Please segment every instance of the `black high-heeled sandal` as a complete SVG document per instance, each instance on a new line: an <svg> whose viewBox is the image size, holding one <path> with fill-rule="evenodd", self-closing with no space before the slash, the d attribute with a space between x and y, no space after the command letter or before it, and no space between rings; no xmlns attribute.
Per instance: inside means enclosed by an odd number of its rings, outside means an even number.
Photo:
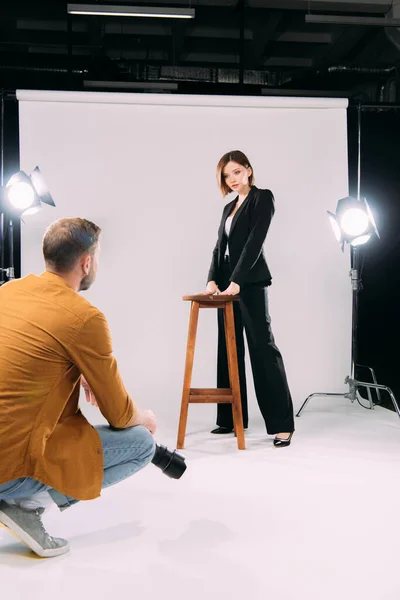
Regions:
<svg viewBox="0 0 400 600"><path fill-rule="evenodd" d="M273 443L275 447L285 447L290 445L293 434L293 432L292 431L287 439L276 437L275 438Z"/></svg>
<svg viewBox="0 0 400 600"><path fill-rule="evenodd" d="M218 427L210 432L213 434L228 434L233 432L233 428L231 429L223 427Z"/></svg>

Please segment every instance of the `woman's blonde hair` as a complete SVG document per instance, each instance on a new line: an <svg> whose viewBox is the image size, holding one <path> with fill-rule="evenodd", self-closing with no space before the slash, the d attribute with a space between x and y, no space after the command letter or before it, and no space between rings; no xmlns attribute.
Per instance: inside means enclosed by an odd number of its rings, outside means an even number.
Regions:
<svg viewBox="0 0 400 600"><path fill-rule="evenodd" d="M234 150L227 153L222 156L218 163L217 168L217 182L222 194L224 197L232 191L227 184L224 177L223 172L224 169L229 162L235 162L247 168L251 168L252 172L249 178L249 184L251 188L254 184L254 174L253 169L246 155L242 152L238 150Z"/></svg>

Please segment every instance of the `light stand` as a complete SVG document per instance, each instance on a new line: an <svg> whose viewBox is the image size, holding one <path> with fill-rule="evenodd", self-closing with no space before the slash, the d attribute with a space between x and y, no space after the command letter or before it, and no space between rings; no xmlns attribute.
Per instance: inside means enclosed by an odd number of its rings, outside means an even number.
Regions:
<svg viewBox="0 0 400 600"><path fill-rule="evenodd" d="M0 214L0 286L4 284L5 282L5 276L6 270L4 267L4 214L2 211Z"/></svg>
<svg viewBox="0 0 400 600"><path fill-rule="evenodd" d="M1 122L0 145L0 286L5 283L5 275L6 271L4 268L4 252L5 218L3 204L4 206L4 92L2 89L1 94L1 103L0 112L1 110L0 118Z"/></svg>
<svg viewBox="0 0 400 600"><path fill-rule="evenodd" d="M5 283L4 275L6 275L8 281L15 279L14 254L14 231L13 222L11 218L8 223L9 249L9 262L10 266L8 268L4 268L4 245L2 241L1 260L2 265L0 269L0 286ZM3 240L3 236L5 235L4 224L4 213L1 213L1 240Z"/></svg>
<svg viewBox="0 0 400 600"><path fill-rule="evenodd" d="M11 177L6 186L4 184L4 156L5 94L4 90L0 90L1 97L0 118L1 129L0 136L0 287L5 283L5 275L9 281L15 279L14 256L14 230L13 217L20 217L25 214L32 214L41 208L43 203L55 207L54 201L46 185L39 168L35 168L29 177L24 171L17 172ZM9 259L9 267L5 268L5 239L7 234L6 229L8 225Z"/></svg>
<svg viewBox="0 0 400 600"><path fill-rule="evenodd" d="M360 387L367 390L370 410L374 409L374 405L371 390L375 390L379 401L381 390L387 392L400 419L400 409L394 394L392 390L387 386L378 384L374 371L371 367L367 367L357 364L358 349L357 344L358 318L358 297L361 286L359 247L350 245L350 255L351 267L350 274L352 289L352 330L351 353L351 367L350 376L347 376L344 383L349 386L349 393L337 393L319 392L310 394L306 399L302 405L296 416L299 417L311 398L316 396L325 397L344 397L350 399L352 403L356 400L361 404L358 396ZM357 184L357 201L361 203L360 187L361 177L361 106L358 104L358 161ZM356 379L356 368L363 368L369 370L371 374L373 382L365 382Z"/></svg>
<svg viewBox="0 0 400 600"><path fill-rule="evenodd" d="M5 277L6 275L8 280L15 279L14 258L14 241L13 224L11 218L9 221L9 254L10 266L5 269L5 255L6 217L5 213L6 199L6 189L4 186L4 131L5 117L4 119L5 105L4 90L1 90L1 96L0 119L1 124L0 145L0 286L6 282Z"/></svg>

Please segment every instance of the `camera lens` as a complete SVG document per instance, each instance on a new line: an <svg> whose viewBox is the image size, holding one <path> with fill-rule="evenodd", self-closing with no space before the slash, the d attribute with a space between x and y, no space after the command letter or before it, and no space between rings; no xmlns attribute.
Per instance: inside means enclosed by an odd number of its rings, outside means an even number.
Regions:
<svg viewBox="0 0 400 600"><path fill-rule="evenodd" d="M169 477L175 479L179 479L185 471L187 467L184 456L175 450L171 451L166 446L162 445L156 444L156 448L152 463L159 468Z"/></svg>

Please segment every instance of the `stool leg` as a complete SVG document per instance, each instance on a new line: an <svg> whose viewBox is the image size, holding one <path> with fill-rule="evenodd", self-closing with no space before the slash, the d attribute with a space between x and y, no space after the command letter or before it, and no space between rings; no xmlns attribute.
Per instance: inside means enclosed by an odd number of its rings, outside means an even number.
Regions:
<svg viewBox="0 0 400 600"><path fill-rule="evenodd" d="M237 439L238 449L241 450L245 449L245 442L242 411L240 389L238 367L236 342L234 322L233 302L228 302L224 309L224 319L226 340L228 363L230 383L233 399L232 405L234 428Z"/></svg>
<svg viewBox="0 0 400 600"><path fill-rule="evenodd" d="M199 312L199 302L192 302L191 307L187 345L184 378L179 425L177 443L177 449L183 449L184 445L187 421L188 413L189 398L191 385L193 367L195 347L197 329Z"/></svg>

